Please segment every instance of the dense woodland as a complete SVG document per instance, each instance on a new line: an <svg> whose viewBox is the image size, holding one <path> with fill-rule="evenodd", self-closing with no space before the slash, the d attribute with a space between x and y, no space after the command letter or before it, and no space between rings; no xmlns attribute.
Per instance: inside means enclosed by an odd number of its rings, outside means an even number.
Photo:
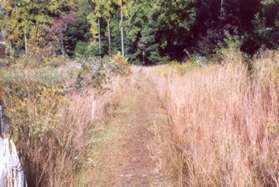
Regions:
<svg viewBox="0 0 279 187"><path fill-rule="evenodd" d="M133 63L150 64L164 63L170 60L182 61L194 55L208 56L216 53L217 49L225 46L229 41L237 42L242 51L249 55L254 55L260 50L277 48L279 44L279 0L179 0L173 1L155 0L31 0L0 0L1 9L0 28L5 35L6 47L11 55L16 56L34 54L42 49L45 55L66 55L72 57L104 56L119 52Z"/></svg>

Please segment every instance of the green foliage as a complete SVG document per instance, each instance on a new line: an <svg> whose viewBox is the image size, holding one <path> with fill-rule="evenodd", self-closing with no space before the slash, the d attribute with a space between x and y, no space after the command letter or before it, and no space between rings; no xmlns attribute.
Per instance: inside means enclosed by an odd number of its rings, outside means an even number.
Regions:
<svg viewBox="0 0 279 187"><path fill-rule="evenodd" d="M1 6L4 11L4 16L0 20L0 29L5 31L7 41L12 44L19 49L25 46L29 45L28 47L38 46L43 47L42 45L48 43L44 38L54 17L65 14L71 10L75 8L75 0L65 1L54 0L50 2L46 1L35 1L23 0L19 1L7 0L1 0ZM28 44L26 43L28 40Z"/></svg>
<svg viewBox="0 0 279 187"><path fill-rule="evenodd" d="M146 1L142 0L68 0L39 1L21 0L17 1L9 0L0 0L1 4L0 13L0 28L5 34L5 39L11 54L17 56L22 56L24 49L31 55L37 54L46 56L51 54L50 49L65 51L70 56L100 56L111 55L118 51L126 52L124 56L132 63L148 65L155 64L163 64L173 60L181 61L194 55L201 56L209 56L216 53L216 49L227 45L227 35L239 38L241 42L239 47L241 51L252 56L262 49L278 49L279 29L279 4L278 0L234 0L230 1L202 0L194 0L190 1L180 0L173 1L155 0ZM58 46L48 40L49 28L56 19L70 14L78 20L63 31L63 38Z"/></svg>
<svg viewBox="0 0 279 187"><path fill-rule="evenodd" d="M32 140L40 138L51 131L55 128L57 128L57 123L59 119L58 112L59 107L64 101L63 90L55 87L48 88L35 83L31 82L23 86L26 87L22 88L20 84L17 84L15 88L11 88L12 98L6 99L12 103L8 103L9 109L7 110L7 114L10 118L13 125L14 139L15 137L16 142L26 140ZM19 91L16 93L12 93L14 89ZM25 88L31 89L27 92ZM28 111L36 111L31 113ZM28 98L25 96L29 94ZM30 124L27 127L26 124Z"/></svg>
<svg viewBox="0 0 279 187"><path fill-rule="evenodd" d="M235 38L229 36L229 37L225 39L225 41L224 45L219 47L216 51L216 54L220 61L221 59L222 63L236 62L239 63L243 62L243 57L242 53L240 49L241 43L239 39Z"/></svg>
<svg viewBox="0 0 279 187"><path fill-rule="evenodd" d="M69 25L64 34L64 43L67 55L74 56L75 50L75 49L79 43L85 42L89 42L91 37L92 37L90 31L90 26L85 17L78 17L76 21L73 24Z"/></svg>
<svg viewBox="0 0 279 187"><path fill-rule="evenodd" d="M133 54L132 59L138 58L145 64L161 64L165 63L170 59L178 59L182 57L183 50L179 49L185 45L186 40L195 21L195 11L194 2L186 1L174 1L176 2L169 1L153 0L152 3L144 1L140 1L135 5L131 3L130 14L131 18L127 22L127 23L131 29L128 32L129 39L133 41L131 48L136 48L130 50Z"/></svg>
<svg viewBox="0 0 279 187"><path fill-rule="evenodd" d="M99 52L98 47L98 43L96 42L89 42L91 43L83 42L78 42L75 49L75 56L81 58L86 58L96 56L98 56Z"/></svg>
<svg viewBox="0 0 279 187"><path fill-rule="evenodd" d="M272 49L274 49L278 47L278 43L279 37L278 32L279 34L279 10L278 12L279 6L279 1L277 0L265 0L261 1L261 6L259 12L258 12L253 20L254 28L255 32L254 36L256 36L255 38L258 45L263 45L259 47L262 47Z"/></svg>
<svg viewBox="0 0 279 187"><path fill-rule="evenodd" d="M116 55L111 58L107 57L105 58L94 58L81 59L82 68L80 71L76 80L76 88L81 88L89 86L92 86L101 92L106 92L107 90L107 85L111 82L111 78L115 76L126 76L130 74L130 68L127 61L119 54L117 55Z"/></svg>

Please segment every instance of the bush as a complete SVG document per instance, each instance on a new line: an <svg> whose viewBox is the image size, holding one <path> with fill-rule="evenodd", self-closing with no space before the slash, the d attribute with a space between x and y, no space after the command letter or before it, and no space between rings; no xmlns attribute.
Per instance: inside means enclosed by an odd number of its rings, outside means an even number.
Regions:
<svg viewBox="0 0 279 187"><path fill-rule="evenodd" d="M215 51L216 55L219 60L217 60L223 64L226 63L233 63L231 62L242 63L243 61L243 55L240 49L241 43L239 39L228 36L225 40L225 44L221 46Z"/></svg>
<svg viewBox="0 0 279 187"><path fill-rule="evenodd" d="M99 56L100 54L99 55L99 50L98 43L96 42L86 43L88 42L78 42L75 49L75 56L81 58L86 58L95 56Z"/></svg>
<svg viewBox="0 0 279 187"><path fill-rule="evenodd" d="M16 87L17 84L21 89L28 89L28 87L25 87L25 83L31 84L32 82L35 84L41 84L46 86L59 85L57 84L62 85L66 80L71 78L73 76L74 78L75 70L63 73L59 69L55 69L50 67L42 67L44 68L39 68L35 70L33 69L27 69L15 68L17 69L10 68L2 70L0 70L1 75L0 79L4 84L9 85L13 85Z"/></svg>
<svg viewBox="0 0 279 187"><path fill-rule="evenodd" d="M121 57L122 56L117 55L111 58L107 57L103 58L93 57L86 59L81 59L80 62L82 64L82 68L80 71L76 81L76 87L79 88L85 87L89 85L90 85L99 90L100 91L105 91L106 89L106 85L110 82L113 75L116 76L125 76L129 74L130 72L130 68L126 60Z"/></svg>
<svg viewBox="0 0 279 187"><path fill-rule="evenodd" d="M28 186L73 186L86 158L90 139L88 135L92 124L90 120L84 118L87 114L83 115L80 108L78 116L76 110L82 102L78 101L73 101L65 93L63 84L65 79L60 79L61 73L52 67L46 67L37 69L13 69L11 68L0 76L0 81L3 88L3 99L7 114L11 121L12 127L12 138L14 139L22 159L27 176ZM82 126L82 130L77 128Z"/></svg>

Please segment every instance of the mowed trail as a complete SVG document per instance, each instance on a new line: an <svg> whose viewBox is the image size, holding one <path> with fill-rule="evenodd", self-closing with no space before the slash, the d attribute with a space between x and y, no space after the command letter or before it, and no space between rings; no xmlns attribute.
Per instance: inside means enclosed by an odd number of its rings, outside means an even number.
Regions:
<svg viewBox="0 0 279 187"><path fill-rule="evenodd" d="M117 99L117 106L110 112L111 116L104 122L105 128L96 134L97 140L93 149L93 160L95 164L88 177L90 181L90 186L99 186L132 187L137 186L141 187L158 186L175 186L173 177L165 172L163 167L164 159L164 153L162 145L160 141L161 136L159 131L155 130L160 126L160 129L167 129L167 120L164 115L164 111L162 107L153 83L149 77L149 69L134 68L131 76L121 82L122 86ZM168 135L168 131L163 132Z"/></svg>

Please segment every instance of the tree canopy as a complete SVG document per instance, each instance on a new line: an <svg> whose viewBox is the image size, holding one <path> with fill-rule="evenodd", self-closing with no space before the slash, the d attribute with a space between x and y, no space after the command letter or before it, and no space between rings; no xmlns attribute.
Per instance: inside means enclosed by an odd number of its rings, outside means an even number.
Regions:
<svg viewBox="0 0 279 187"><path fill-rule="evenodd" d="M225 44L226 37L235 37L239 39L242 51L250 55L254 54L261 48L273 49L278 47L279 41L279 0L178 0L174 1L156 0L106 0L50 0L46 1L30 0L0 0L0 28L5 34L5 38L13 48L24 49L33 45L41 47L50 46L57 49L53 53L64 53L74 57L76 47L81 43L88 43L87 47L94 47L99 49L99 54L91 55L110 55L118 51L132 62L137 63L150 64L163 63L167 60L182 60L193 54L206 55L214 54L217 48ZM53 42L55 37L59 39L57 43ZM52 36L51 40L46 36ZM89 44L96 43L96 45Z"/></svg>

